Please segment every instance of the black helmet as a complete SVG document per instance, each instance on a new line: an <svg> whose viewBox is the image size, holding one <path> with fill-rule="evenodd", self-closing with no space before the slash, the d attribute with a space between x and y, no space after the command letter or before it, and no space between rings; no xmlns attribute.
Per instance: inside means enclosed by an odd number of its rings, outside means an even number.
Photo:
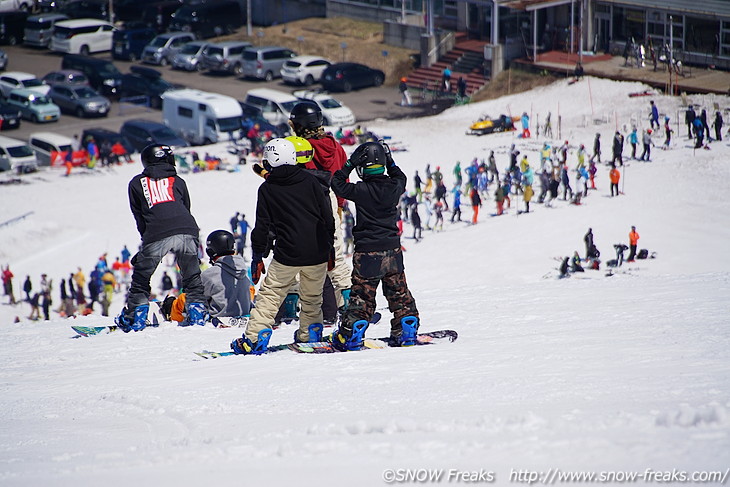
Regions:
<svg viewBox="0 0 730 487"><path fill-rule="evenodd" d="M294 106L290 114L290 118L296 129L315 129L324 125L322 111L318 104L310 100L306 100L298 103Z"/></svg>
<svg viewBox="0 0 730 487"><path fill-rule="evenodd" d="M385 149L382 144L375 142L366 142L358 147L352 154L350 158L351 165L355 166L358 175L362 179L363 175L370 175L383 174L387 163L387 155Z"/></svg>
<svg viewBox="0 0 730 487"><path fill-rule="evenodd" d="M141 154L142 163L145 168L151 165L162 164L166 163L175 166L175 158L172 150L170 146L152 144L144 148Z"/></svg>
<svg viewBox="0 0 730 487"><path fill-rule="evenodd" d="M216 230L208 235L206 242L206 254L210 257L211 261L220 256L227 255L234 255L234 246L235 242L233 234L225 230Z"/></svg>

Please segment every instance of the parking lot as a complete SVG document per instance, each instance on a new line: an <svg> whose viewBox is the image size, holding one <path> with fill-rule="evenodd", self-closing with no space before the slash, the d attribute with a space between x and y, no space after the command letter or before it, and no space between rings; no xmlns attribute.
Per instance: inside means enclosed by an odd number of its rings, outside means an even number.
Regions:
<svg viewBox="0 0 730 487"><path fill-rule="evenodd" d="M69 136L81 133L85 128L102 127L117 131L126 120L133 118L144 118L161 122L161 111L143 107L113 102L109 115L104 118L79 118L65 113L57 123L36 124L24 119L19 130L3 131L3 135L26 140L31 133L41 131L49 131ZM230 75L178 71L168 67L150 66L163 72L163 78L173 83L178 83L187 87L224 94L243 101L248 90L253 88L268 87L288 92L303 88L284 84L279 78L271 82L240 79ZM403 107L399 106L400 98L397 86L383 86L345 93L336 93L335 96L355 113L359 123L365 123L380 118L398 118L421 114L417 107ZM9 57L7 71L18 71L32 73L42 78L48 72L60 69L62 56L47 50L20 46L3 46ZM134 63L123 61L113 61L122 73L126 73ZM105 53L94 56L111 59L110 53Z"/></svg>

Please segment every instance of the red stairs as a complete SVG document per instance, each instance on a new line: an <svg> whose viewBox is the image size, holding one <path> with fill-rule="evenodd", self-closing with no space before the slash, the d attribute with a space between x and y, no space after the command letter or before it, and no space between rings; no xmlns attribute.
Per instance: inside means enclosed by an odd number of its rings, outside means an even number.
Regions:
<svg viewBox="0 0 730 487"><path fill-rule="evenodd" d="M452 50L440 57L436 63L429 67L420 67L411 72L408 77L409 87L413 89L421 89L426 82L429 90L440 86L444 69L448 66L452 72L451 76L452 92L456 93L456 87L459 77L463 77L467 84L467 95L470 95L482 88L489 80L484 77L482 65L484 41L468 40L458 40L462 37L457 34L457 42Z"/></svg>

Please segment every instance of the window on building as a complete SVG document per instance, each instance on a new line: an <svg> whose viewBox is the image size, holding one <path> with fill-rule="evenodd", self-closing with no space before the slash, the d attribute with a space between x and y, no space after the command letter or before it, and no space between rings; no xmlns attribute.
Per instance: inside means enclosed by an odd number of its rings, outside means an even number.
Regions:
<svg viewBox="0 0 730 487"><path fill-rule="evenodd" d="M720 21L716 20L701 18L687 16L685 20L685 49L695 52L708 53L717 54L719 49Z"/></svg>

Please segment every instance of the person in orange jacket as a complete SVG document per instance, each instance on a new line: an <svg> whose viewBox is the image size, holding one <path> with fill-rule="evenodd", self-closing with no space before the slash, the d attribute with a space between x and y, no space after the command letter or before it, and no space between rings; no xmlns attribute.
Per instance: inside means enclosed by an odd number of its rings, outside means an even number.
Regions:
<svg viewBox="0 0 730 487"><path fill-rule="evenodd" d="M640 236L636 231L636 227L632 226L629 234L630 248L630 253L627 262L633 262L635 259L638 242Z"/></svg>
<svg viewBox="0 0 730 487"><path fill-rule="evenodd" d="M620 171L616 168L615 164L612 164L611 167L612 168L609 173L610 180L611 184L611 197L613 197L615 192L616 197L620 194L618 185L620 178Z"/></svg>

